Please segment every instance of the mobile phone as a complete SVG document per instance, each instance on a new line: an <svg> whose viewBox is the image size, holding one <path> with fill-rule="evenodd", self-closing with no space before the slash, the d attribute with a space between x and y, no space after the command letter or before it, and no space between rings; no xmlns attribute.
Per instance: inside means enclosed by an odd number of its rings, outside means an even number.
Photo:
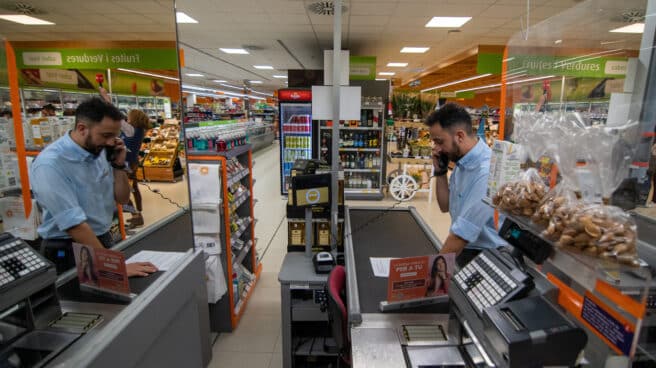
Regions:
<svg viewBox="0 0 656 368"><path fill-rule="evenodd" d="M115 161L116 157L116 154L115 147L112 147L109 146L105 147L105 149L107 162L108 160L110 163Z"/></svg>

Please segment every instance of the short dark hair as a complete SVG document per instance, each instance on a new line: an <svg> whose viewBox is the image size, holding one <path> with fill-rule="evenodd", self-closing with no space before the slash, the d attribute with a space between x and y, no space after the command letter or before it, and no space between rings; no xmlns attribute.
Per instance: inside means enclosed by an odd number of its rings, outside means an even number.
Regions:
<svg viewBox="0 0 656 368"><path fill-rule="evenodd" d="M471 117L465 108L455 103L447 103L438 110L433 112L426 118L425 123L428 127L431 127L438 123L443 129L451 129L456 126L461 126L466 132L470 136L474 134L473 130Z"/></svg>
<svg viewBox="0 0 656 368"><path fill-rule="evenodd" d="M115 121L122 121L123 116L117 107L109 103L98 97L93 97L81 103L80 103L75 112L75 125L83 121L92 125L99 124L106 116Z"/></svg>
<svg viewBox="0 0 656 368"><path fill-rule="evenodd" d="M55 111L56 109L54 105L49 103L49 104L44 105L42 108L44 110L48 110Z"/></svg>

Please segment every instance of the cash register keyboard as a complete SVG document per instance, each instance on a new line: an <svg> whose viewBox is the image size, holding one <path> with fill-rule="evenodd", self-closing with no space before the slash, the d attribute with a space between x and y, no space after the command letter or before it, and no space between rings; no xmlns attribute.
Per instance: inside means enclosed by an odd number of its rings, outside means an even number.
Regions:
<svg viewBox="0 0 656 368"><path fill-rule="evenodd" d="M490 252L490 251L486 251L481 253L462 269L454 276L457 285L467 297L478 313L481 314L484 308L496 305L500 303L508 301L524 291L528 287L524 282L529 278L520 271L516 273L511 274L511 270ZM519 274L523 276L519 280L515 277Z"/></svg>
<svg viewBox="0 0 656 368"><path fill-rule="evenodd" d="M29 276L29 275L40 272L50 266L48 262L43 258L33 249L23 241L15 238L8 234L0 234L0 289L7 287L9 284Z"/></svg>

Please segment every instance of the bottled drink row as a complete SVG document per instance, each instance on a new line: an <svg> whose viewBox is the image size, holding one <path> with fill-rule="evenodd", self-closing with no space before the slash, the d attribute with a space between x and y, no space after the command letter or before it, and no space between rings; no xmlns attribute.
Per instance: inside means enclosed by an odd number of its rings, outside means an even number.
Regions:
<svg viewBox="0 0 656 368"><path fill-rule="evenodd" d="M192 128L187 128L186 133L186 139L187 149L192 150L221 152L230 150L238 146L244 145L249 143L248 134L248 125L240 124L235 124L228 126L212 126Z"/></svg>
<svg viewBox="0 0 656 368"><path fill-rule="evenodd" d="M378 189L379 185L379 181L378 174L366 173L345 173L345 189Z"/></svg>
<svg viewBox="0 0 656 368"><path fill-rule="evenodd" d="M311 133L311 120L309 115L293 115L282 127L284 133Z"/></svg>
<svg viewBox="0 0 656 368"><path fill-rule="evenodd" d="M377 131L365 132L350 132L340 131L340 137L339 146L346 148L379 148L380 144L379 133L381 133ZM322 140L322 146L324 143Z"/></svg>
<svg viewBox="0 0 656 368"><path fill-rule="evenodd" d="M288 148L294 148L298 149L300 148L307 149L311 148L311 137L307 136L286 136L284 137L285 143L285 147Z"/></svg>
<svg viewBox="0 0 656 368"><path fill-rule="evenodd" d="M310 150L285 150L284 153L284 162L293 164L294 161L298 159L311 159L311 154ZM290 168L291 170L291 165Z"/></svg>
<svg viewBox="0 0 656 368"><path fill-rule="evenodd" d="M379 169L381 165L381 160L380 156L378 152L372 153L365 153L362 152L358 153L340 153L340 160L344 169Z"/></svg>

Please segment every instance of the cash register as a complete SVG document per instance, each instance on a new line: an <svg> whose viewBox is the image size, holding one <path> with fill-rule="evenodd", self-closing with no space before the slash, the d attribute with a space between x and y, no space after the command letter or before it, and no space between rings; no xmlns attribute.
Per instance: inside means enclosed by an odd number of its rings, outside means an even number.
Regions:
<svg viewBox="0 0 656 368"><path fill-rule="evenodd" d="M587 338L585 331L574 323L553 303L554 287L540 274L524 267L523 254L530 259L542 259L543 255L550 253L552 249L539 249L550 245L546 243L523 241L514 239L513 248L489 249L482 252L454 275L449 294L451 305L449 328L453 336L448 339L451 348L458 347L463 360L459 365L451 364L447 366L458 366L524 368L551 366L575 366L582 350L586 346ZM406 344L404 351L408 367L445 366L440 360L445 351L444 342L439 342L430 347L417 347ZM502 231L508 232L511 224L506 224ZM431 350L433 362L425 357Z"/></svg>
<svg viewBox="0 0 656 368"><path fill-rule="evenodd" d="M23 241L3 232L0 236L0 367L39 367L44 365L80 337L82 332L67 328L58 328L66 325L57 296L55 283L57 276L54 265Z"/></svg>

